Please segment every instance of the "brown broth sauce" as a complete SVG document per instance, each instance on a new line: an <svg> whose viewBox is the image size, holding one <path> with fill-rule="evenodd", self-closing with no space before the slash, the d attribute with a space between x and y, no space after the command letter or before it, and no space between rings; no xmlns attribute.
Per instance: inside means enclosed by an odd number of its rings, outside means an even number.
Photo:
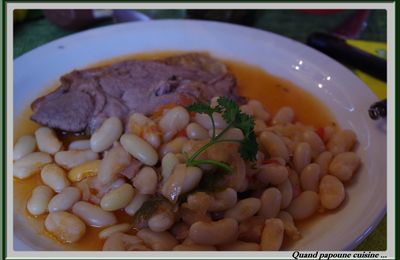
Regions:
<svg viewBox="0 0 400 260"><path fill-rule="evenodd" d="M239 94L251 99L256 99L262 102L270 113L275 113L281 106L290 106L294 109L296 116L296 120L302 123L319 127L336 124L336 120L327 108L319 101L309 93L296 86L292 83L288 81L269 74L257 67L235 61L225 60L224 62L235 76L237 80ZM44 235L56 240L51 234L46 231L43 224L46 215L35 217L29 214L26 209L26 203L35 187L43 184L39 173L27 179L21 180L14 178L14 205L16 213L23 215L38 235ZM66 250L101 250L103 242L97 237L101 229L92 227L88 227L85 236L77 243L64 245L59 242ZM15 121L14 134L14 144L19 137L27 134L33 134L39 125L30 120L31 110L29 105ZM158 59L182 53L184 52L170 52L143 53L119 57L89 65L90 68L104 66L124 60L133 58L140 59ZM313 219L298 223L300 231L310 227L309 225L324 214L317 214ZM132 217L121 211L116 214L119 222L130 222ZM56 82L44 91L42 95L46 94L58 87L59 82ZM293 243L290 241L285 241L284 248L286 248ZM63 139L64 143L71 141L71 136L68 140ZM80 139L82 136L75 138Z"/></svg>

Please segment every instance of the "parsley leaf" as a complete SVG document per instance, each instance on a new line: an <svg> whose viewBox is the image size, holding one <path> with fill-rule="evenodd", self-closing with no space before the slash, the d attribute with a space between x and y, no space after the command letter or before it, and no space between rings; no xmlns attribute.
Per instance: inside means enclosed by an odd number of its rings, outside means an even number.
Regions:
<svg viewBox="0 0 400 260"><path fill-rule="evenodd" d="M211 107L209 103L196 103L189 106L187 108L189 112L195 112L208 115L210 117L213 124L213 135L209 143L206 144L193 154L187 161L187 166L195 166L201 164L211 164L223 168L228 171L232 169L230 166L222 162L211 160L196 160L197 157L212 145L218 142L224 142L224 140L220 140L220 137L229 129L233 127L239 128L244 133L244 139L238 142L240 143L239 152L241 156L244 160L255 161L258 149L258 145L256 140L256 136L254 132L254 119L252 116L242 113L237 103L225 97L219 97L217 101L217 107ZM221 113L223 118L228 124L226 128L222 130L220 134L214 135L215 131L215 127L212 115L215 111ZM226 140L231 142L234 140Z"/></svg>
<svg viewBox="0 0 400 260"><path fill-rule="evenodd" d="M238 121L238 118L237 118L240 113L240 111L239 107L234 101L229 99L225 97L221 97L217 100L219 109L222 111L222 116L227 123L230 124L234 123L234 122Z"/></svg>
<svg viewBox="0 0 400 260"><path fill-rule="evenodd" d="M220 112L220 111L219 107L212 108L210 105L211 104L203 103L195 103L188 106L187 109L190 112L196 112L202 114L206 114L210 116L215 112Z"/></svg>
<svg viewBox="0 0 400 260"><path fill-rule="evenodd" d="M258 144L256 140L256 136L254 132L255 131L251 131L247 137L248 138L244 138L240 143L239 152L241 156L244 160L253 161L257 160L256 159L256 155L258 150Z"/></svg>

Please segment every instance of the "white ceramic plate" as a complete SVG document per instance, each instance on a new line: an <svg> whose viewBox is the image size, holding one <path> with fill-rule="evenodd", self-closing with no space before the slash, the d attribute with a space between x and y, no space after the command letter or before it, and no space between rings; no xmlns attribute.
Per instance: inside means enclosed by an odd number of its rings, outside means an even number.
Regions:
<svg viewBox="0 0 400 260"><path fill-rule="evenodd" d="M289 80L312 93L324 103L333 113L343 128L351 128L357 133L359 142L357 153L361 156L363 165L357 177L356 183L347 189L348 201L346 206L336 213L321 219L303 233L303 238L293 245L291 249L304 250L350 250L363 240L376 225L386 211L386 133L378 128L375 122L369 119L367 109L377 98L352 72L328 57L298 42L267 32L246 27L213 22L206 22L182 20L165 20L119 24L95 29L75 34L46 44L14 60L14 116L18 116L44 89L64 74L76 68L81 68L99 61L126 54L164 50L207 51L213 56L241 61L261 67L270 73ZM15 216L14 230L15 234L14 246L15 250L32 249L55 249L50 244L42 242L24 226L21 219Z"/></svg>

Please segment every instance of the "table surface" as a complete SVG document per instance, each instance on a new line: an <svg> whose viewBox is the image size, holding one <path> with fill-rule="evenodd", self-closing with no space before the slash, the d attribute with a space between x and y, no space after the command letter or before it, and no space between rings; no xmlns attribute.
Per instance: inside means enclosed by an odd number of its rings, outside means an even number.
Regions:
<svg viewBox="0 0 400 260"><path fill-rule="evenodd" d="M253 26L257 28L266 30L280 34L301 42L305 42L308 35L317 31L327 32L332 30L350 16L354 12L350 10L342 11L334 14L316 15L309 14L293 10L266 10L264 11L258 11L257 18ZM27 18L24 22L16 24L14 30L14 46L13 53L15 58L37 47L55 39L74 33L74 31L70 31L64 30L52 24L42 16L41 11L29 11ZM375 10L370 13L367 25L359 38L364 40L386 42L386 12L383 10ZM382 251L386 250L387 235L386 220L386 215L375 229L355 250L362 251ZM185 17L186 12L183 10L147 10L143 12L149 15L154 19L163 19L168 18L181 19ZM96 26L100 26L112 23L112 20L107 20Z"/></svg>

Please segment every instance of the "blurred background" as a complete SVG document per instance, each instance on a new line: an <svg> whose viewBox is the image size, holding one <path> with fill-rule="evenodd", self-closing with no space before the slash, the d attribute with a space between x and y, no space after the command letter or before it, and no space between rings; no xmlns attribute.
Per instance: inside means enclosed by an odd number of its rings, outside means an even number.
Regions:
<svg viewBox="0 0 400 260"><path fill-rule="evenodd" d="M97 10L14 10L14 45L13 54L16 58L34 48L61 37L80 31L121 22L142 21L154 19L194 19L219 21L233 23L256 28L276 33L306 44L323 52L342 63L354 72L359 78L365 82L380 99L386 99L386 43L387 39L386 10L230 10ZM386 216L377 227L355 250L364 251L371 251L386 250Z"/></svg>
<svg viewBox="0 0 400 260"><path fill-rule="evenodd" d="M55 10L51 11L33 10L16 10L14 16L14 59L23 53L54 39L85 29L121 22L138 20L159 19L201 19L214 20L241 24L273 32L305 43L308 36L314 32L330 32L351 18L357 11L353 10L113 10ZM359 39L371 41L386 42L386 10L371 10L360 29Z"/></svg>

